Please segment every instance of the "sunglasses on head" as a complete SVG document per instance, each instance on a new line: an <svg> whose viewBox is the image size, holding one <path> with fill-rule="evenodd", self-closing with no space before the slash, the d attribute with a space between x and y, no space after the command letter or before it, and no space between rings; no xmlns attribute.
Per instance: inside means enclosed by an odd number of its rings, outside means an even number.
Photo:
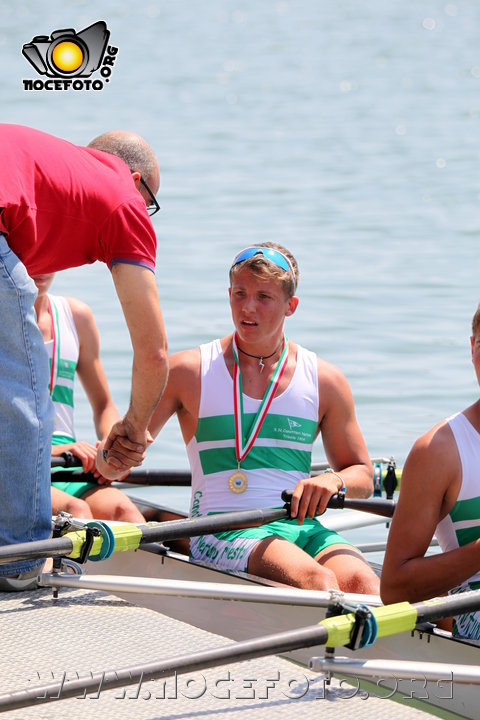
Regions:
<svg viewBox="0 0 480 720"><path fill-rule="evenodd" d="M266 247L260 247L252 246L244 249L234 258L231 268L244 261L249 259L255 255L260 254L267 260L268 260L286 272L291 272L294 284L294 294L296 290L296 276L292 265L288 258L282 253L274 248Z"/></svg>

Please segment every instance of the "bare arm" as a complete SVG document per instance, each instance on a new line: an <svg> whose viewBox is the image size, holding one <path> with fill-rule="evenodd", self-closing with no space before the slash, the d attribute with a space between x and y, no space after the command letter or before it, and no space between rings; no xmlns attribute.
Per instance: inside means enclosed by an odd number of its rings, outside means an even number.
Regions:
<svg viewBox="0 0 480 720"><path fill-rule="evenodd" d="M121 418L112 399L104 369L100 359L100 346L98 330L91 309L84 303L76 299L68 298L76 326L79 339L79 355L77 367L77 372L92 409L97 438L102 441L107 435L112 425Z"/></svg>
<svg viewBox="0 0 480 720"><path fill-rule="evenodd" d="M136 265L118 264L111 271L128 327L133 349L132 383L130 405L123 419L113 425L103 447L108 451L108 463L116 470L125 470L139 462L134 462L117 450L120 445L137 453L143 453L151 439L147 427L153 411L163 392L168 376L168 365L167 342L154 274L149 270ZM116 439L118 440L114 450L112 446Z"/></svg>
<svg viewBox="0 0 480 720"><path fill-rule="evenodd" d="M104 369L100 359L100 346L98 330L91 310L88 305L77 299L67 298L74 319L79 341L79 356L76 370L89 401L92 411L97 438L101 440L105 439L112 425L120 419L119 413L112 399ZM84 472L92 472L99 482L107 482L96 465L97 451L96 447L84 441L77 441L71 446L59 446L65 449L69 449L75 456L81 459Z"/></svg>
<svg viewBox="0 0 480 720"><path fill-rule="evenodd" d="M194 435L198 421L201 381L201 360L199 347L189 350L177 353L170 357L170 372L165 391L152 416L149 427L152 436L156 437L164 425L172 415L177 414L183 437L186 445Z"/></svg>
<svg viewBox="0 0 480 720"><path fill-rule="evenodd" d="M372 477L373 471L366 446L356 419L353 397L348 382L339 369L318 359L318 383L321 400L319 404L319 426L326 455L331 466L341 477L330 472L300 481L294 491L292 501L292 516L296 517L298 512L298 521L302 523L305 516L313 517L316 512L323 513L331 496L340 490L344 481L349 497L367 497L372 493L373 487Z"/></svg>
<svg viewBox="0 0 480 720"><path fill-rule="evenodd" d="M165 424L172 415L177 414L185 443L187 445L195 432L198 420L198 412L200 393L200 349L195 349L177 353L171 356L169 364L170 370L167 384L164 392L152 415L148 429L154 439ZM120 479L125 474L122 469L117 470L109 466L106 470L110 479ZM97 457L97 464L102 467L103 459ZM99 452L100 456L104 444L100 444Z"/></svg>
<svg viewBox="0 0 480 720"><path fill-rule="evenodd" d="M408 457L402 475L401 492L389 535L382 574L381 595L384 602L394 602L404 600L415 602L446 593L449 589L466 580L480 568L480 540L456 549L427 557L425 555L438 523L453 507L459 490L461 479L461 465L453 435L447 424L441 423L417 440Z"/></svg>

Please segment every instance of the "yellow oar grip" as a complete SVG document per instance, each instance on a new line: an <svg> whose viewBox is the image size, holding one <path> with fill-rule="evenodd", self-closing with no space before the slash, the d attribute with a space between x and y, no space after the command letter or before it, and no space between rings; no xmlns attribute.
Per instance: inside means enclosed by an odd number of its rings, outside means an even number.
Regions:
<svg viewBox="0 0 480 720"><path fill-rule="evenodd" d="M377 621L378 633L378 637L382 637L409 631L413 630L416 626L418 613L416 609L408 602L404 602L380 607L374 609L373 613Z"/></svg>
<svg viewBox="0 0 480 720"><path fill-rule="evenodd" d="M377 622L378 633L377 638L413 630L417 621L417 611L407 602L401 602L396 604L374 608L373 613ZM328 632L328 640L325 644L329 647L337 647L349 644L352 630L355 621L355 617L353 613L336 616L323 620L319 624L324 626Z"/></svg>
<svg viewBox="0 0 480 720"><path fill-rule="evenodd" d="M114 552L120 552L137 549L142 538L142 532L136 525L128 523L122 523L122 524L110 526L115 538L115 545ZM81 555L83 546L86 539L86 532L82 530L68 533L64 536L69 538L72 541L73 547L71 553L67 556L73 559L78 559ZM94 538L93 544L89 554L93 556L100 554L103 542L103 538L100 536Z"/></svg>
<svg viewBox="0 0 480 720"><path fill-rule="evenodd" d="M112 526L115 538L115 547L114 552L121 552L129 550L133 550L138 548L142 539L142 531L135 524L124 524L116 526Z"/></svg>

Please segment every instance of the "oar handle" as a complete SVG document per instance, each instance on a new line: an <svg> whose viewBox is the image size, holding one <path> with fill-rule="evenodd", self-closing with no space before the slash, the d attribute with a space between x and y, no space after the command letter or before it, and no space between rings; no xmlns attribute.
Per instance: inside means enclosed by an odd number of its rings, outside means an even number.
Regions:
<svg viewBox="0 0 480 720"><path fill-rule="evenodd" d="M327 507L331 509L343 509L344 507L345 497L344 493L339 493L331 496L328 502ZM292 498L294 491L286 489L282 491L281 497L284 502L290 506Z"/></svg>
<svg viewBox="0 0 480 720"><path fill-rule="evenodd" d="M146 485L175 486L182 486L187 487L191 486L191 472L183 470L162 470L138 468L133 468L130 474L125 478L124 482L129 483ZM81 467L82 463L77 457L70 452L66 452L59 456L51 456L51 467L67 469L67 472L52 473L51 480L59 482L85 482L94 484L98 484L98 479L91 473L84 473Z"/></svg>
<svg viewBox="0 0 480 720"><path fill-rule="evenodd" d="M82 461L69 451L65 451L59 456L51 456L51 468L57 467L68 468L82 466Z"/></svg>
<svg viewBox="0 0 480 720"><path fill-rule="evenodd" d="M396 505L396 501L377 498L370 499L354 498L346 498L342 492L331 496L326 507L332 509L349 509L362 511L388 518L393 516ZM291 490L284 490L281 497L285 503L290 504L293 493Z"/></svg>

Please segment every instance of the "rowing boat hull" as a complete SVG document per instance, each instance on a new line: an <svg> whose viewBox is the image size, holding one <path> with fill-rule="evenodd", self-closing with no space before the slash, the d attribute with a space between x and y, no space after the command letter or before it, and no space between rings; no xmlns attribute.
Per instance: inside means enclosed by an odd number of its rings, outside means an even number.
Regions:
<svg viewBox="0 0 480 720"><path fill-rule="evenodd" d="M211 632L236 640L242 640L314 624L325 618L325 609L314 605L304 606L254 602L242 602L138 593L132 594L117 594L130 601ZM89 563L88 572L174 580L255 586L276 585L243 573L227 573L204 564L192 562L184 555L166 550L163 546L156 544L134 552L114 554L110 559L101 563ZM479 648L475 644L452 639L449 634L429 627L424 630L378 639L371 648L353 652L343 648L337 652L341 655L366 659L409 660L478 666L480 659ZM396 698L408 702L417 701L455 713L462 717L478 720L478 691L475 685L452 686L451 678L443 676L438 683L415 680L381 681L376 694L383 696L388 694L387 685L400 691ZM324 652L320 647L318 653L315 648L294 651L287 656L307 666L312 656Z"/></svg>

